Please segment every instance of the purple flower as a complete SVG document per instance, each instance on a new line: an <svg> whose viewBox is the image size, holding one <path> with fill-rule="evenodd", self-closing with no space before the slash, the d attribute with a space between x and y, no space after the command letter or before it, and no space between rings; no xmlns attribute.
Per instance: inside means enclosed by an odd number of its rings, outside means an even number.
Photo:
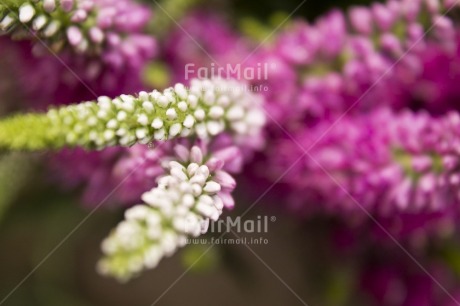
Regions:
<svg viewBox="0 0 460 306"><path fill-rule="evenodd" d="M63 18L71 18L70 26L60 29L66 33L62 36L67 38L69 47L55 49L54 45L45 38L46 46L38 42L32 44L27 41L14 44L6 39L1 40L2 49L8 46L16 47L16 55L20 63L17 68L20 73L18 80L18 86L23 87L28 99L35 101L33 107L38 108L51 103L66 103L93 99L95 94L113 96L123 93L143 90L140 75L142 67L157 54L156 38L142 33L151 16L151 9L128 0L95 0L93 1L61 1L58 6L49 6L50 11L59 10ZM36 22L36 19L43 18L48 21L45 13L34 17L30 22ZM94 48L77 51L84 45ZM24 36L34 41L34 36ZM56 1L47 1L52 4ZM62 42L65 47L67 42ZM52 49L54 54L50 53Z"/></svg>
<svg viewBox="0 0 460 306"><path fill-rule="evenodd" d="M456 69L459 56L459 32L449 16L440 18L448 6L414 1L389 1L385 4L374 4L371 8L355 7L347 15L335 11L311 24L296 22L277 37L272 45L257 53L253 61L264 60L275 64L276 70L265 83L270 90L264 92L267 102L267 110L272 123L268 127L269 143L264 157L253 169L263 169L263 176L273 181L285 174L281 182L291 190L287 205L307 211L317 211L366 217L350 195L367 210L392 228L393 224L404 222L409 226L394 231L401 236L410 235L421 228L429 232L451 233L457 213L454 208L460 200L457 194L457 155L455 147L457 142L456 111L460 94L456 85L460 76L460 71ZM306 150L312 147L310 154L317 163L306 155L286 174L287 169L304 154L298 143ZM433 31L425 35L425 31L433 25ZM333 178L324 172L323 167Z"/></svg>
<svg viewBox="0 0 460 306"><path fill-rule="evenodd" d="M351 28L359 33L366 35L369 35L373 30L373 24L372 20L373 20L372 14L368 8L364 7L352 7L349 12L350 20L350 22L353 28Z"/></svg>
<svg viewBox="0 0 460 306"><path fill-rule="evenodd" d="M253 55L249 62L253 67L256 62L266 62L271 67L268 80L256 80L255 84L265 84L268 89L265 93L269 113L281 124L294 118L308 122L322 120L323 116L338 115L350 110L354 113L365 111L384 104L396 109L412 108L416 110L425 107L431 111L435 110L430 106L443 104L435 111L457 109L451 104L453 99L445 99L441 95L419 94L418 91L448 92L457 90L457 86L450 86L445 90L438 89L425 81L427 79L446 76L445 69L449 68L448 78L455 80L460 74L455 69L458 56L458 32L450 17L441 14L449 8L445 5L422 4L415 1L389 1L385 4L374 4L371 8L363 7L353 7L347 15L339 11L334 11L320 18L312 24L301 21L296 21L276 38L274 43ZM443 58L453 65L443 64L438 67L435 57ZM425 70L431 65L440 71L431 71L428 75ZM432 31L425 33L432 26ZM451 83L447 79L444 84Z"/></svg>
<svg viewBox="0 0 460 306"><path fill-rule="evenodd" d="M439 118L432 117L426 113L414 113L408 112L396 113L383 109L378 109L368 114L347 116L334 126L335 119L321 121L314 127L297 131L292 134L295 141L288 137L272 142L267 152L269 159L264 162L271 167L265 170L274 180L284 175L282 181L291 187L291 201L294 206L299 201L305 205L312 205L315 210L328 212L334 214L349 214L365 217L363 210L394 223L406 213L444 218L445 213L453 217L456 213L454 208L460 201L458 190L460 178L456 172L459 166L460 117L455 111ZM398 231L398 234L405 235L405 231ZM296 161L297 164L285 173ZM429 231L429 225L424 229ZM419 225L412 228L419 229Z"/></svg>
<svg viewBox="0 0 460 306"><path fill-rule="evenodd" d="M277 47L275 52L291 64L309 64L314 60L321 46L322 40L320 30L303 22L293 22L291 29L278 38Z"/></svg>
<svg viewBox="0 0 460 306"><path fill-rule="evenodd" d="M222 17L211 13L198 11L188 15L180 21L180 26L167 36L168 38L165 44L166 54L166 60L173 70L173 82L183 82L195 77L208 78L215 76L219 76L218 70L222 67L225 71L220 76L224 78L235 77L231 72L227 73L226 65L232 65L241 64L249 53L247 42L229 27ZM207 76L199 75L198 68L206 69Z"/></svg>

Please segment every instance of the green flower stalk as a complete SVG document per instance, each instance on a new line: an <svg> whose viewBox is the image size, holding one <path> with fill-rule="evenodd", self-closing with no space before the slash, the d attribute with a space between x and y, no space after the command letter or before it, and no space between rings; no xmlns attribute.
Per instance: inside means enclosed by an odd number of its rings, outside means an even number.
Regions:
<svg viewBox="0 0 460 306"><path fill-rule="evenodd" d="M138 142L145 144L155 140L166 140L179 137L195 136L205 139L226 131L239 136L258 136L265 122L260 97L252 93L242 84L234 80L215 79L209 80L193 79L189 88L179 83L163 91L141 92L137 95L122 95L113 99L103 96L94 101L51 109L47 113L19 115L0 121L0 147L15 150L37 150L79 146L87 148L102 148L115 145L130 146Z"/></svg>
<svg viewBox="0 0 460 306"><path fill-rule="evenodd" d="M58 136L52 127L51 122L47 116L42 114L21 114L0 121L0 148L11 150L27 150L31 151L36 150L40 150L46 148L58 148L57 141Z"/></svg>

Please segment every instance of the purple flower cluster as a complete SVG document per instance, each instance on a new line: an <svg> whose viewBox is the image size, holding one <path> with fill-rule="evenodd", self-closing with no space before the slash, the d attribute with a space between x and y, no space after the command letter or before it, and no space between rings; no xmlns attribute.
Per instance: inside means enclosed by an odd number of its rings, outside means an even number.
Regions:
<svg viewBox="0 0 460 306"><path fill-rule="evenodd" d="M151 12L148 8L135 3L130 0L95 0L94 4L98 7L97 16L97 24L102 29L107 29L107 50L103 52L102 57L103 62L116 69L122 69L128 66L140 68L146 61L154 56L156 52L156 41L149 35L143 34L143 30L147 25L149 21L152 17Z"/></svg>
<svg viewBox="0 0 460 306"><path fill-rule="evenodd" d="M273 181L280 179L289 190L288 204L296 209L319 211L348 216L351 224L358 219L369 221L363 209L375 216L394 233L405 236L419 229L427 231L433 228L442 233L451 232L458 212L455 208L460 202L458 194L458 102L460 94L457 84L460 79L460 32L450 16L458 9L452 1L431 1L391 0L384 4L376 3L368 7L353 7L346 13L333 11L312 24L301 21L291 23L276 39L273 44L256 54L252 62L265 61L274 64L267 81L261 80L269 89L265 94L267 101L267 112L273 123L268 127L270 141L264 158L254 171L263 167L263 175Z"/></svg>
<svg viewBox="0 0 460 306"><path fill-rule="evenodd" d="M391 0L384 4L376 3L369 7L354 7L346 14L340 11L333 11L311 24L301 21L293 22L279 35L274 44L261 52L253 58L253 62L268 62L274 64L268 82L263 81L270 88L266 98L273 109L274 118L281 123L289 121L296 116L308 123L340 115L350 109L354 112L362 112L384 104L396 109L409 108L426 108L432 111L440 112L455 108L455 104L442 101L449 94L440 88L452 83L458 76L458 33L452 19L443 14L455 12L454 3L434 1ZM441 84L441 79L433 79L433 75L446 75L438 71L428 74L425 67L433 64L435 57L450 63L449 82ZM435 69L446 69L441 67L431 67Z"/></svg>
<svg viewBox="0 0 460 306"><path fill-rule="evenodd" d="M324 120L315 126L291 135L294 138L279 138L268 152L271 177L275 179L284 173L283 181L293 187L291 204L300 207L308 203L316 209L337 213L355 212L363 216L363 209L396 222L399 214L438 214L455 211L455 207L460 201L458 190L460 180L459 171L460 137L460 117L458 113L452 112L442 117L436 118L424 112L414 113L408 111L396 113L387 109L378 109L370 113L345 117L334 127L334 121Z"/></svg>
<svg viewBox="0 0 460 306"><path fill-rule="evenodd" d="M32 100L34 109L48 105L51 96L54 103L67 103L83 100L95 99L95 95L107 95L112 96L144 89L140 80L140 72L144 65L156 56L158 47L155 38L143 33L151 17L151 10L147 7L129 0L93 0L89 1L70 1L70 11L53 11L66 9L64 3L53 6L49 13L69 14L71 25L54 39L65 40L59 50L47 38L43 38L38 34L21 36L37 42L24 41L14 43L7 39L0 40L1 49L14 48L20 67L14 66L23 73L18 80L18 87L23 88L26 92L28 100ZM46 20L50 18L43 15L37 15L30 22L40 18ZM44 1L45 5L56 1ZM32 26L26 29L32 30Z"/></svg>

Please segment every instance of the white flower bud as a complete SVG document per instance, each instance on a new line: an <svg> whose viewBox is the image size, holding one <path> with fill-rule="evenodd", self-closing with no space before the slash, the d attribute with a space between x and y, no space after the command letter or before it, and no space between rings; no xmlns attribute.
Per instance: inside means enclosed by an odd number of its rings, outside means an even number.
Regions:
<svg viewBox="0 0 460 306"><path fill-rule="evenodd" d="M204 191L213 194L211 193L216 193L220 191L221 190L221 186L217 183L213 181L208 181L203 189Z"/></svg>
<svg viewBox="0 0 460 306"><path fill-rule="evenodd" d="M9 26L13 24L14 20L13 18L8 15L4 17L0 23L0 30L6 30L10 27Z"/></svg>
<svg viewBox="0 0 460 306"><path fill-rule="evenodd" d="M121 137L126 135L127 134L127 130L125 128L121 128L116 131L116 135Z"/></svg>
<svg viewBox="0 0 460 306"><path fill-rule="evenodd" d="M119 111L117 114L117 120L120 121L124 121L127 117L127 113L124 111Z"/></svg>
<svg viewBox="0 0 460 306"><path fill-rule="evenodd" d="M203 139L207 139L208 138L208 134L207 129L205 123L200 123L195 126L196 135L197 134L199 138Z"/></svg>
<svg viewBox="0 0 460 306"><path fill-rule="evenodd" d="M142 139L146 138L148 131L148 130L144 128L141 128L136 130L136 136L138 139Z"/></svg>
<svg viewBox="0 0 460 306"><path fill-rule="evenodd" d="M46 37L50 37L56 34L60 28L61 26L61 25L58 21L54 20L52 21L51 21L45 29L43 33Z"/></svg>
<svg viewBox="0 0 460 306"><path fill-rule="evenodd" d="M38 15L33 21L32 25L32 29L36 31L40 30L45 26L47 22L47 18L43 15Z"/></svg>
<svg viewBox="0 0 460 306"><path fill-rule="evenodd" d="M191 108L195 108L196 107L198 103L198 98L194 95L192 94L187 97L187 101Z"/></svg>
<svg viewBox="0 0 460 306"><path fill-rule="evenodd" d="M179 102L177 106L178 106L179 110L183 112L187 111L188 107L187 103L183 101Z"/></svg>
<svg viewBox="0 0 460 306"><path fill-rule="evenodd" d="M138 118L137 122L140 123L140 124L145 126L148 125L149 121L147 116L144 114L140 114L138 117Z"/></svg>
<svg viewBox="0 0 460 306"><path fill-rule="evenodd" d="M159 106L163 108L166 108L169 104L168 98L166 96L162 95L161 96L160 95L156 101Z"/></svg>
<svg viewBox="0 0 460 306"><path fill-rule="evenodd" d="M227 111L226 118L231 121L238 120L242 119L244 116L244 109L240 106L237 105L233 106Z"/></svg>
<svg viewBox="0 0 460 306"><path fill-rule="evenodd" d="M173 108L169 108L166 112L166 116L167 116L169 120L173 120L177 118L177 113L175 109Z"/></svg>
<svg viewBox="0 0 460 306"><path fill-rule="evenodd" d="M178 178L183 181L189 180L187 176L182 169L178 168L174 167L176 168L172 168L170 172L171 174L172 175Z"/></svg>
<svg viewBox="0 0 460 306"><path fill-rule="evenodd" d="M192 130L187 128L186 128L182 129L182 130L180 134L181 137L187 137L191 135L192 134Z"/></svg>
<svg viewBox="0 0 460 306"><path fill-rule="evenodd" d="M152 246L154 247L150 247L146 252L144 256L144 263L147 268L153 268L157 266L160 260L163 255L161 248L157 246Z"/></svg>
<svg viewBox="0 0 460 306"><path fill-rule="evenodd" d="M181 99L186 99L188 94L186 90L184 85L179 83L180 84L176 84L174 88L176 93L179 97Z"/></svg>
<svg viewBox="0 0 460 306"><path fill-rule="evenodd" d="M203 109L199 109L194 112L194 117L195 115L196 120L200 121L204 120L204 119L206 115Z"/></svg>
<svg viewBox="0 0 460 306"><path fill-rule="evenodd" d="M33 6L30 4L25 4L19 8L19 20L23 23L27 23L30 21L31 21L35 14L35 10Z"/></svg>
<svg viewBox="0 0 460 306"><path fill-rule="evenodd" d="M224 109L222 107L218 106L212 106L209 112L209 116L214 119L220 119L224 114Z"/></svg>
<svg viewBox="0 0 460 306"><path fill-rule="evenodd" d="M153 103L149 102L150 101L146 101L142 103L142 107L148 112L149 112L149 113L154 111L154 107Z"/></svg>
<svg viewBox="0 0 460 306"><path fill-rule="evenodd" d="M214 136L219 134L219 133L223 131L224 127L222 124L216 121L209 121L206 125L207 131L208 131L210 135Z"/></svg>
<svg viewBox="0 0 460 306"><path fill-rule="evenodd" d="M217 212L217 216L218 218L218 213L215 207L199 202L196 206L195 208L199 213L208 218L210 218L214 219Z"/></svg>
<svg viewBox="0 0 460 306"><path fill-rule="evenodd" d="M192 162L192 164L191 162L187 168L187 171L190 177L191 176L195 175L195 174L199 168L199 165L196 163Z"/></svg>
<svg viewBox="0 0 460 306"><path fill-rule="evenodd" d="M173 124L170 128L169 132L169 136L173 137L177 135L181 132L182 128L182 127L180 123L177 123Z"/></svg>
<svg viewBox="0 0 460 306"><path fill-rule="evenodd" d="M192 128L195 122L195 118L191 115L187 115L184 121L183 125L188 128Z"/></svg>
<svg viewBox="0 0 460 306"><path fill-rule="evenodd" d="M134 206L125 211L125 219L130 220L144 220L146 217L149 211L149 210L146 206L142 205L137 205L135 206Z"/></svg>
<svg viewBox="0 0 460 306"><path fill-rule="evenodd" d="M112 105L112 101L109 97L105 96L99 96L97 100L98 106L102 109L107 110L111 109Z"/></svg>
<svg viewBox="0 0 460 306"><path fill-rule="evenodd" d="M164 129L162 129L164 128L160 129L156 131L155 131L154 135L154 139L157 140L165 140L165 136L166 134Z"/></svg>
<svg viewBox="0 0 460 306"><path fill-rule="evenodd" d="M50 13L54 11L56 7L56 5L55 0L43 0L43 8L44 8L46 12Z"/></svg>
<svg viewBox="0 0 460 306"><path fill-rule="evenodd" d="M183 204L184 205L189 208L192 207L195 202L195 198L191 194L188 194L184 195L182 202Z"/></svg>
<svg viewBox="0 0 460 306"><path fill-rule="evenodd" d="M202 187L198 184L193 184L192 187L192 191L194 196L198 196L202 194Z"/></svg>
<svg viewBox="0 0 460 306"><path fill-rule="evenodd" d="M106 130L104 133L104 139L108 141L112 140L115 136L115 132L112 130Z"/></svg>
<svg viewBox="0 0 460 306"><path fill-rule="evenodd" d="M159 129L163 127L163 120L159 119L160 118L155 118L152 123L151 126L156 129Z"/></svg>

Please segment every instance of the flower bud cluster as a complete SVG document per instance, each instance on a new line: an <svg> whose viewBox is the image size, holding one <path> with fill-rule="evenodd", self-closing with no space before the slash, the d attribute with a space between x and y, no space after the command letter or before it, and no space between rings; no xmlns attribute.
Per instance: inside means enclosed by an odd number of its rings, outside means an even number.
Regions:
<svg viewBox="0 0 460 306"><path fill-rule="evenodd" d="M155 90L151 92L140 92L138 96L122 95L114 99L106 97L99 97L97 102L87 102L50 110L47 115L49 119L51 127L59 137L59 145L94 147L99 148L116 145L129 146L137 142L146 144L154 140L166 140L178 137L184 137L195 135L202 139L206 139L227 131L242 136L258 136L265 122L265 118L260 102L259 97L245 90L238 81L221 79L203 80L193 79L190 88L178 84L161 92Z"/></svg>
<svg viewBox="0 0 460 306"><path fill-rule="evenodd" d="M190 150L184 146L176 145L176 151L180 153L179 161L171 161L167 163L168 174L158 179L158 186L143 194L142 199L145 203L132 207L125 212L125 218L102 243L102 249L105 256L100 262L98 268L102 274L111 275L123 281L128 279L145 269L154 268L163 257L172 255L178 248L186 245L188 237L196 237L206 232L210 220L215 221L219 218L224 207L233 202L227 199L228 195L235 187L235 182L231 175L222 169L224 162L215 158L204 156L204 151L197 146L193 146Z"/></svg>

